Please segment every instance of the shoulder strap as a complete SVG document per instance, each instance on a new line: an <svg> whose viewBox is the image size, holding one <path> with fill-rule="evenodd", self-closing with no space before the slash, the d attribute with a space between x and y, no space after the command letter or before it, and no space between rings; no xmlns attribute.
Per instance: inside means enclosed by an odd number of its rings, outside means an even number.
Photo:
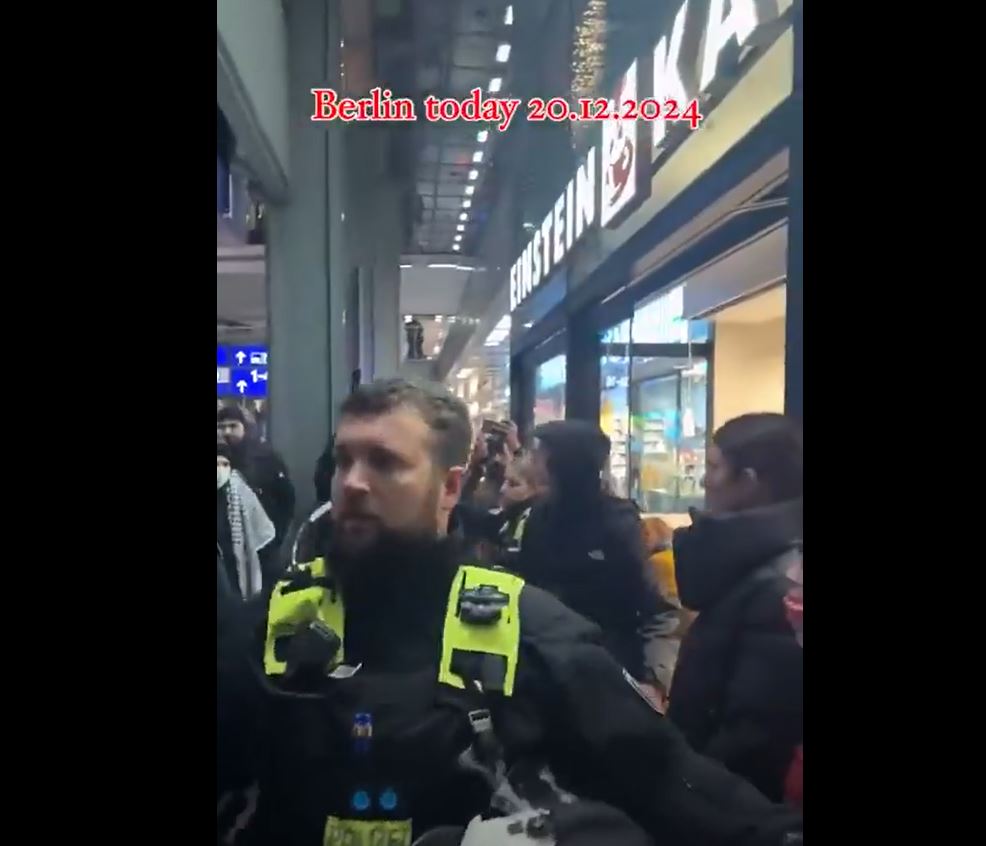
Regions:
<svg viewBox="0 0 986 846"><path fill-rule="evenodd" d="M283 675L287 669L287 661L278 658L277 641L295 635L300 629L313 623L319 621L335 633L340 642L337 659L343 661L343 641L345 622L344 609L341 594L327 578L327 570L324 559L319 558L309 564L298 564L290 573L287 579L277 582L272 592L268 608L264 661L265 672L269 675Z"/></svg>
<svg viewBox="0 0 986 846"><path fill-rule="evenodd" d="M439 682L464 690L467 681L479 684L483 690L499 692L506 696L512 696L518 658L520 635L519 599L525 581L509 573L470 566L459 567L452 583L443 631Z"/></svg>

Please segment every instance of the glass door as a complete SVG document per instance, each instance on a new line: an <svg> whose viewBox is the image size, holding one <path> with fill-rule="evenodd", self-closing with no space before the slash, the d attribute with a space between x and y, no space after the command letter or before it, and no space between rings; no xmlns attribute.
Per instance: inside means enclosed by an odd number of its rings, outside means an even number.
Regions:
<svg viewBox="0 0 986 846"><path fill-rule="evenodd" d="M704 464L707 429L707 363L703 357L687 356L681 357L633 356L631 372L631 399L630 494L646 513L682 514L693 506L701 506L703 497L699 481Z"/></svg>

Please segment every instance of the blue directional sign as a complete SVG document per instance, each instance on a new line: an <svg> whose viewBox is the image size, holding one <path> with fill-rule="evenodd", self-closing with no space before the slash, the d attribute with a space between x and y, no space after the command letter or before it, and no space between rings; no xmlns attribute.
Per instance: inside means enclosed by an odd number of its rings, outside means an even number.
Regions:
<svg viewBox="0 0 986 846"><path fill-rule="evenodd" d="M229 353L230 365L237 368L252 367L257 367L268 368L268 352L265 347L255 346L244 346L242 347L233 347L229 348Z"/></svg>
<svg viewBox="0 0 986 846"><path fill-rule="evenodd" d="M266 397L268 393L269 359L268 348L261 346L217 346L217 395L222 396L229 395L254 398Z"/></svg>
<svg viewBox="0 0 986 846"><path fill-rule="evenodd" d="M268 374L267 368L231 368L231 394L247 397L263 397L267 396Z"/></svg>
<svg viewBox="0 0 986 846"><path fill-rule="evenodd" d="M224 366L217 366L217 395L221 396L230 394L232 391L232 372L231 368Z"/></svg>

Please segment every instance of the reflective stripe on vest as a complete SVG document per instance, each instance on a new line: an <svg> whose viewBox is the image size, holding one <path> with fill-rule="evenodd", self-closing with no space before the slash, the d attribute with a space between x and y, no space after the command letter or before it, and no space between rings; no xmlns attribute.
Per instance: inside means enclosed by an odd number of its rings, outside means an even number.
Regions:
<svg viewBox="0 0 986 846"><path fill-rule="evenodd" d="M455 650L499 656L505 660L506 668L502 695L512 696L518 659L520 636L519 598L524 585L524 580L509 573L462 565L458 570L451 585L442 637L442 649L438 680L442 683L465 690L465 681L451 670ZM277 583L272 593L269 608L264 660L267 675L284 675L287 663L275 658L276 640L293 634L300 628L319 618L343 640L345 617L341 594L321 585L290 591L285 594L284 589L292 584L291 579ZM462 591L483 586L494 587L508 598L497 622L487 624L468 623L459 618L459 599ZM297 566L300 571L310 570L312 577L325 577L326 569L324 559L316 559L313 563ZM343 650L341 646L337 660L343 661Z"/></svg>
<svg viewBox="0 0 986 846"><path fill-rule="evenodd" d="M283 675L287 668L286 662L278 660L275 655L275 644L277 639L292 635L300 628L318 619L334 631L343 642L345 620L342 600L340 592L318 585L285 593L284 589L291 586L292 580L285 580L277 583L272 593L268 609L268 619L264 658L265 672L269 675ZM326 573L325 561L320 558L308 564L298 565L296 569L301 572L309 571L314 578L323 578ZM336 658L341 662L345 652L341 645Z"/></svg>
<svg viewBox="0 0 986 846"><path fill-rule="evenodd" d="M466 688L463 679L451 671L454 650L502 656L507 664L502 693L506 696L512 695L517 666L520 636L519 596L524 585L524 580L511 574L477 567L464 566L459 568L451 587L442 639L442 653L439 671L439 682L461 689ZM461 591L490 585L507 596L507 604L497 622L487 625L464 622L458 614L459 598Z"/></svg>
<svg viewBox="0 0 986 846"><path fill-rule="evenodd" d="M513 538L519 548L526 525L526 524L531 512L531 508L527 508L522 514L513 533Z"/></svg>

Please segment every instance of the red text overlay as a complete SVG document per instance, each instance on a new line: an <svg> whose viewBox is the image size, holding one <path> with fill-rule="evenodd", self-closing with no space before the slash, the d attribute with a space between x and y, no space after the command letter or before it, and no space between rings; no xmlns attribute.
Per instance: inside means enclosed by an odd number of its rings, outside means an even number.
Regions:
<svg viewBox="0 0 986 846"><path fill-rule="evenodd" d="M703 119L697 100L679 102L670 98L662 101L652 98L639 100L629 99L621 103L603 97L580 99L575 108L565 99L558 97L547 101L533 97L526 105L526 118L531 121L588 121L631 120L685 122L694 130ZM314 110L311 119L317 122L331 121L356 122L414 121L418 119L418 110L414 102L407 98L392 98L390 90L373 88L369 96L357 99L341 96L331 88L313 88ZM495 125L499 131L507 131L523 102L515 98L486 98L480 88L474 88L469 97L461 100L428 96L423 102L424 119L434 122L479 122Z"/></svg>

